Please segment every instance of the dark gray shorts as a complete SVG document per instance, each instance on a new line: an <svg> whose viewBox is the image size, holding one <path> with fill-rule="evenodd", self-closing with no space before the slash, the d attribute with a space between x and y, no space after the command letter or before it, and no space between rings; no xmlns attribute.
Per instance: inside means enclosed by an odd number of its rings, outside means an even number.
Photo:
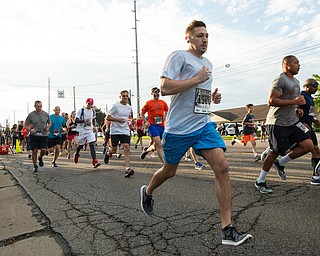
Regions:
<svg viewBox="0 0 320 256"><path fill-rule="evenodd" d="M309 132L298 127L303 123L299 122L295 124L290 126L267 125L267 130L269 137L269 139L270 149L282 156L286 154L284 153L295 145L305 140L310 138Z"/></svg>

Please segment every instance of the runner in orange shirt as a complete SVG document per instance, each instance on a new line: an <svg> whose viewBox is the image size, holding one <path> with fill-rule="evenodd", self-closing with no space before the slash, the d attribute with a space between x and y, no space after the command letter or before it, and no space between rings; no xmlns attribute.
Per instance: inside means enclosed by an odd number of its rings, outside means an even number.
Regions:
<svg viewBox="0 0 320 256"><path fill-rule="evenodd" d="M165 101L159 99L160 88L154 87L150 90L154 98L146 102L141 111L141 117L145 124L148 129L150 137L152 137L154 143L155 149L161 161L164 162L163 157L163 153L161 141L164 130L165 122L165 118L168 111L168 107ZM144 159L149 152L153 151L152 147L147 148L149 149L143 151L141 155L141 159ZM145 114L148 113L148 120L146 120Z"/></svg>

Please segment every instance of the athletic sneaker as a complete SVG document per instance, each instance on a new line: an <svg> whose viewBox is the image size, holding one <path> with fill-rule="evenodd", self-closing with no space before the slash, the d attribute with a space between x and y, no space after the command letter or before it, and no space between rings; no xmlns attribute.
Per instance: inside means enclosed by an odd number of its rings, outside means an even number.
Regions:
<svg viewBox="0 0 320 256"><path fill-rule="evenodd" d="M133 175L134 175L134 170L130 168L128 168L127 170L126 168L125 175L124 177L129 178Z"/></svg>
<svg viewBox="0 0 320 256"><path fill-rule="evenodd" d="M103 154L107 153L106 152L106 148L103 149Z"/></svg>
<svg viewBox="0 0 320 256"><path fill-rule="evenodd" d="M117 159L120 159L122 155L123 154L119 153L117 155Z"/></svg>
<svg viewBox="0 0 320 256"><path fill-rule="evenodd" d="M57 165L53 160L51 163L52 168L53 167L57 167Z"/></svg>
<svg viewBox="0 0 320 256"><path fill-rule="evenodd" d="M274 167L279 178L283 180L286 180L286 175L284 171L284 169L285 167L281 165L280 165L278 160L276 160L273 164Z"/></svg>
<svg viewBox="0 0 320 256"><path fill-rule="evenodd" d="M202 170L206 167L204 165L199 162L198 161L195 165L195 169L198 170Z"/></svg>
<svg viewBox="0 0 320 256"><path fill-rule="evenodd" d="M99 167L101 164L102 163L99 163L97 159L94 159L92 162L92 167L95 168Z"/></svg>
<svg viewBox="0 0 320 256"><path fill-rule="evenodd" d="M44 165L44 163L42 157L38 157L39 165L41 167L45 166Z"/></svg>
<svg viewBox="0 0 320 256"><path fill-rule="evenodd" d="M232 224L229 224L228 226L223 229L222 230L221 235L222 233L222 244L226 245L230 245L237 246L243 243L248 240L252 239L254 237L250 234L243 234L238 232L235 227L232 226Z"/></svg>
<svg viewBox="0 0 320 256"><path fill-rule="evenodd" d="M150 152L146 152L148 151L144 149L140 156L141 159L145 159L145 158L148 154Z"/></svg>
<svg viewBox="0 0 320 256"><path fill-rule="evenodd" d="M40 168L36 165L34 165L33 170L34 173L38 173L39 169Z"/></svg>
<svg viewBox="0 0 320 256"><path fill-rule="evenodd" d="M256 162L260 160L260 156L259 155L255 155L257 156L254 156L254 162Z"/></svg>
<svg viewBox="0 0 320 256"><path fill-rule="evenodd" d="M311 185L320 185L320 177L316 178L312 177L311 181Z"/></svg>
<svg viewBox="0 0 320 256"><path fill-rule="evenodd" d="M28 157L28 159L31 159L31 154L29 154Z"/></svg>
<svg viewBox="0 0 320 256"><path fill-rule="evenodd" d="M36 173L38 172L38 166L36 164L33 169L33 172Z"/></svg>
<svg viewBox="0 0 320 256"><path fill-rule="evenodd" d="M137 144L134 145L135 149L137 149Z"/></svg>
<svg viewBox="0 0 320 256"><path fill-rule="evenodd" d="M261 161L264 161L268 154L270 150L269 146L268 148L267 148L262 152L261 157Z"/></svg>
<svg viewBox="0 0 320 256"><path fill-rule="evenodd" d="M140 198L141 208L146 215L153 215L153 208L154 202L152 198L152 196L148 196L146 193L147 186L145 185L143 185L140 189Z"/></svg>
<svg viewBox="0 0 320 256"><path fill-rule="evenodd" d="M74 159L74 163L78 163L78 159L80 155L76 153L74 155L73 161Z"/></svg>
<svg viewBox="0 0 320 256"><path fill-rule="evenodd" d="M236 142L234 138L231 142L232 147Z"/></svg>
<svg viewBox="0 0 320 256"><path fill-rule="evenodd" d="M255 186L260 192L261 193L265 194L269 193L273 193L273 190L267 187L266 182L267 181L259 182L261 183L256 182L259 180L257 179L256 178Z"/></svg>
<svg viewBox="0 0 320 256"><path fill-rule="evenodd" d="M108 164L109 160L110 156L111 158L112 156L113 155L109 156L109 152L108 150L104 156L104 163L107 164Z"/></svg>

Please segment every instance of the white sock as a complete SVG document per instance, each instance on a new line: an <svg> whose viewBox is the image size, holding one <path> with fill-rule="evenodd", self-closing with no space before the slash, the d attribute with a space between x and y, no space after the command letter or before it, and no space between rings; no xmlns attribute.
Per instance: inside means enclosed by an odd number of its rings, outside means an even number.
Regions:
<svg viewBox="0 0 320 256"><path fill-rule="evenodd" d="M283 166L284 165L290 161L294 160L290 158L288 153L287 155L286 155L279 160L279 164Z"/></svg>
<svg viewBox="0 0 320 256"><path fill-rule="evenodd" d="M265 181L266 177L268 173L269 172L262 170L264 169L261 169L260 176L258 178L257 183L261 183L261 182Z"/></svg>

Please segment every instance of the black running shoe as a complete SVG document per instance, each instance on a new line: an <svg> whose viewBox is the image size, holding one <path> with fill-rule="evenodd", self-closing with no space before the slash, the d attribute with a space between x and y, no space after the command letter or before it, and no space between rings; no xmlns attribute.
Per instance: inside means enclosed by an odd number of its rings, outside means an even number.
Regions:
<svg viewBox="0 0 320 256"><path fill-rule="evenodd" d="M152 198L152 195L151 197L146 194L147 185L143 185L140 189L141 203L141 208L146 215L153 215L153 208L154 202Z"/></svg>
<svg viewBox="0 0 320 256"><path fill-rule="evenodd" d="M144 150L141 154L140 157L142 159L143 159L147 156L149 152L148 152Z"/></svg>
<svg viewBox="0 0 320 256"><path fill-rule="evenodd" d="M38 166L36 164L33 169L33 173L38 173Z"/></svg>
<svg viewBox="0 0 320 256"><path fill-rule="evenodd" d="M44 165L44 163L42 157L38 157L39 165L41 167L45 166Z"/></svg>
<svg viewBox="0 0 320 256"><path fill-rule="evenodd" d="M254 237L250 234L242 234L237 231L236 228L229 224L228 226L223 229L222 230L222 244L226 245L230 245L237 246L243 243L248 240L253 238Z"/></svg>
<svg viewBox="0 0 320 256"><path fill-rule="evenodd" d="M108 150L104 156L104 163L107 164L108 164L109 160L110 157L113 157L111 156L109 156L109 152Z"/></svg>
<svg viewBox="0 0 320 256"><path fill-rule="evenodd" d="M130 168L131 169L126 169L125 173L125 177L128 178L130 178L133 174L134 176L134 170Z"/></svg>

